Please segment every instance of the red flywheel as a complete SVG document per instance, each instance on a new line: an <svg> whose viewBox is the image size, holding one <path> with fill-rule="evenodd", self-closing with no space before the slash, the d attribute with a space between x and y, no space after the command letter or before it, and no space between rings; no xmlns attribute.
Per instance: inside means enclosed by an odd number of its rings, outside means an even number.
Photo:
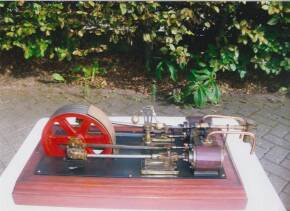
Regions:
<svg viewBox="0 0 290 211"><path fill-rule="evenodd" d="M52 156L60 157L64 157L66 153L65 150L68 143L70 139L75 138L82 139L83 143L90 144L115 144L115 134L113 126L106 114L96 107L91 105L92 106L76 105L67 105L58 109L51 117L47 123L43 131L41 141L45 151L47 155ZM110 148L106 148L102 150L94 150L91 148L86 148L87 154L96 154L100 153L105 154L112 154L114 150Z"/></svg>

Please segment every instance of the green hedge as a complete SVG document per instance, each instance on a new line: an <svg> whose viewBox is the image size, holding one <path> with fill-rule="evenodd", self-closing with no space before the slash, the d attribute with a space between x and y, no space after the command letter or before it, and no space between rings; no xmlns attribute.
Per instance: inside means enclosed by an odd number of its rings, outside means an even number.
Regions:
<svg viewBox="0 0 290 211"><path fill-rule="evenodd" d="M21 2L0 2L0 52L19 49L23 50L23 55L25 59L46 57L47 59L70 60L76 57L84 57L92 53L100 53L119 48L125 44L145 58L147 69L153 72L160 83L163 77L171 77L173 84L179 84L179 88L172 91L172 99L178 103L190 103L201 106L209 102L218 103L220 96L220 91L216 81L216 75L218 71L235 71L243 79L254 67L269 74L278 74L282 71L290 71L289 46L289 14L290 10L288 2L260 2L242 3L234 2L230 3L180 2L161 2L143 3L135 2L123 3L101 2L54 2L48 3L19 1ZM186 82L180 83L186 77Z"/></svg>

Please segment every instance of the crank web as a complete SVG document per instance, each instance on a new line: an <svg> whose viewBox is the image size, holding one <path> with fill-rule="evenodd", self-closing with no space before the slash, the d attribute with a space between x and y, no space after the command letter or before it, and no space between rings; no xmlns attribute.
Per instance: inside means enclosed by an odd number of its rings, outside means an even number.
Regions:
<svg viewBox="0 0 290 211"><path fill-rule="evenodd" d="M46 125L43 131L41 140L46 154L50 156L63 157L65 156L65 146L71 138L77 138L81 139L84 143L89 144L115 144L115 137L113 127L110 122L107 116L100 110L95 107L91 106L75 105L69 105L61 108L56 111L52 116ZM112 154L114 149L107 148L102 151L98 152L104 154ZM96 151L88 147L86 150L88 154L94 154ZM90 112L91 109L95 112Z"/></svg>

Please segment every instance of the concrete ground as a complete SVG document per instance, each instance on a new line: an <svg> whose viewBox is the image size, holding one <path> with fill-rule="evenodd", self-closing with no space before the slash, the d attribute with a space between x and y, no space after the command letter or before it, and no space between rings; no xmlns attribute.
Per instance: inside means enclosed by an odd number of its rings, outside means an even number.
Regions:
<svg viewBox="0 0 290 211"><path fill-rule="evenodd" d="M91 92L91 96L85 101L79 93L79 89L68 87L61 85L57 86L45 85L34 85L24 84L21 86L16 86L0 87L0 174L1 174L32 128L38 119L49 116L59 107L66 104L75 103L93 103L105 111L110 115L130 115L147 104L152 104L149 98L141 94L132 91L116 90L112 91L108 90L95 90ZM255 120L258 125L256 133L258 138L257 148L256 153L276 190L279 194L287 209L290 210L290 99L284 96L270 95L252 95L248 96L224 96L221 104L217 106L209 106L203 109L184 108L182 109L174 105L169 105L165 102L161 101L156 101L155 106L158 115L179 116L201 114L215 114L236 115Z"/></svg>

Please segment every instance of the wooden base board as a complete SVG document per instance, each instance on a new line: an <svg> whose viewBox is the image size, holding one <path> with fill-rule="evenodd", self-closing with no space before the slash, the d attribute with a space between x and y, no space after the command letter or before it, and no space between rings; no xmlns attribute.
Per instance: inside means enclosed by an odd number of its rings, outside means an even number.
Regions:
<svg viewBox="0 0 290 211"><path fill-rule="evenodd" d="M87 177L65 176L51 176L35 175L34 172L39 161L44 154L41 145L37 146L23 170L16 183L13 193L13 198L16 204L29 205L38 205L68 207L102 208L125 209L142 209L183 210L206 209L223 210L221 209L234 210L245 208L247 201L246 195L238 175L229 157L227 152L225 156L224 165L225 172L227 176L226 179L173 179L121 178L107 178Z"/></svg>

